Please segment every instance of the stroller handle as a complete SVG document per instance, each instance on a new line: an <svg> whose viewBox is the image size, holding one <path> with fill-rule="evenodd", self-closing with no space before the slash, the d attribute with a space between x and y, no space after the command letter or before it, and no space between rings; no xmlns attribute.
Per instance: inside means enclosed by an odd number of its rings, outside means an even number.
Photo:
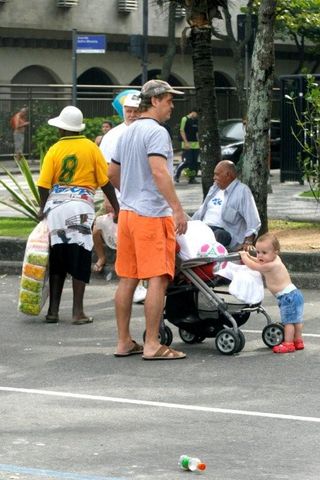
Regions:
<svg viewBox="0 0 320 480"><path fill-rule="evenodd" d="M236 261L241 259L241 257L239 253L234 252L229 254L216 256L212 257L199 257L184 261L181 264L181 268L191 268L212 263L221 263L227 261Z"/></svg>

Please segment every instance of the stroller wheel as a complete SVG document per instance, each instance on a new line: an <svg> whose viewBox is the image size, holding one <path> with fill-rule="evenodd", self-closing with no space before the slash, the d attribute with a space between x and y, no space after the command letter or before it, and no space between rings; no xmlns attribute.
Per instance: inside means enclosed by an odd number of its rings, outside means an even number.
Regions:
<svg viewBox="0 0 320 480"><path fill-rule="evenodd" d="M282 324L274 323L272 323L266 326L265 326L262 332L262 339L266 346L270 347L271 348L278 345L283 342L284 338L284 329Z"/></svg>
<svg viewBox="0 0 320 480"><path fill-rule="evenodd" d="M161 345L163 345L170 346L171 344L173 339L173 335L171 329L167 326L166 325L162 328L160 328L158 336L159 341ZM146 332L147 331L144 331L143 336L143 342L145 342Z"/></svg>
<svg viewBox="0 0 320 480"><path fill-rule="evenodd" d="M238 330L239 342L239 346L237 352L235 353L238 353L243 350L243 349L245 345L245 337L243 333L239 328Z"/></svg>
<svg viewBox="0 0 320 480"><path fill-rule="evenodd" d="M186 343L190 344L201 343L207 337L197 335L186 330L179 328L179 334L181 339Z"/></svg>
<svg viewBox="0 0 320 480"><path fill-rule="evenodd" d="M240 340L240 336L231 329L222 329L217 335L215 341L216 347L219 352L225 355L231 355L239 351Z"/></svg>
<svg viewBox="0 0 320 480"><path fill-rule="evenodd" d="M165 344L166 346L170 346L172 342L173 338L172 330L166 325L165 326L165 338L166 336Z"/></svg>

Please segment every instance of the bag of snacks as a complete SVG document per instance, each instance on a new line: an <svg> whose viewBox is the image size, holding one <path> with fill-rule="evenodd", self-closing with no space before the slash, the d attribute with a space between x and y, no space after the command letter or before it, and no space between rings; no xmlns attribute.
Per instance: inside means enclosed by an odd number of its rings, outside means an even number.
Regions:
<svg viewBox="0 0 320 480"><path fill-rule="evenodd" d="M27 241L22 270L22 274L20 286L19 297L18 310L27 315L38 315L45 303L49 293L49 274L48 270L49 254L49 232L46 219L44 219L36 226L29 236Z"/></svg>

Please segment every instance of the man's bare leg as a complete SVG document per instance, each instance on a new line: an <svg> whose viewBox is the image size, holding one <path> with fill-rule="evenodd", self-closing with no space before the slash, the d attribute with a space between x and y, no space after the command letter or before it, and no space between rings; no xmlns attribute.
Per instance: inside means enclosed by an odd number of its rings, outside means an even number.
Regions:
<svg viewBox="0 0 320 480"><path fill-rule="evenodd" d="M86 316L84 312L83 302L86 284L86 283L77 279L73 278L72 277L73 295L73 301L72 320L74 324L92 323L92 318Z"/></svg>
<svg viewBox="0 0 320 480"><path fill-rule="evenodd" d="M59 274L50 274L49 279L49 288L50 292L49 297L49 305L47 315L47 321L51 322L58 321L59 317L59 310L62 293L65 280L65 275L60 276Z"/></svg>
<svg viewBox="0 0 320 480"><path fill-rule="evenodd" d="M161 318L163 314L164 305L166 289L168 284L168 279L167 274L163 276L155 277L149 279L147 293L144 305L146 324L146 334L144 348L144 355L151 356L158 351L161 345L159 341L159 330Z"/></svg>
<svg viewBox="0 0 320 480"><path fill-rule="evenodd" d="M94 271L96 272L100 272L104 269L103 268L106 263L105 246L102 236L102 232L101 230L94 227L93 230L93 237L94 249L96 253L97 257L97 261L95 265L94 266Z"/></svg>
<svg viewBox="0 0 320 480"><path fill-rule="evenodd" d="M118 331L118 342L116 352L116 354L121 354L129 351L133 345L133 341L130 332L130 320L131 316L133 295L136 287L139 282L139 279L121 278L115 295L115 307Z"/></svg>

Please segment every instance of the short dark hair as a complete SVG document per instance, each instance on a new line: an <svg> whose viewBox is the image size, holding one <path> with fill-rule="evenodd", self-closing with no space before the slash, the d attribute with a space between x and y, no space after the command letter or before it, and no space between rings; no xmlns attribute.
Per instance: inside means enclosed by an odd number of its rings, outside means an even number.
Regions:
<svg viewBox="0 0 320 480"><path fill-rule="evenodd" d="M140 93L141 102L139 107L139 111L142 112L146 111L150 109L152 105L152 98L154 97L145 96L141 94ZM165 97L169 93L163 93L159 95L156 95L157 98L161 99Z"/></svg>

